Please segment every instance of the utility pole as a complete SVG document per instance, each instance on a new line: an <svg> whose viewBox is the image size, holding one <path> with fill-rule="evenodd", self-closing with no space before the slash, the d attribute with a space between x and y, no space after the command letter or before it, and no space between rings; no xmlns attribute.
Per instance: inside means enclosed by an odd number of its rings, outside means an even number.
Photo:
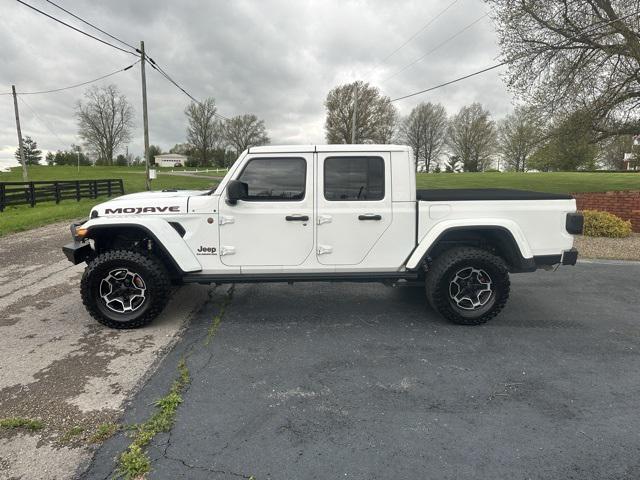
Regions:
<svg viewBox="0 0 640 480"><path fill-rule="evenodd" d="M148 121L147 104L146 81L145 67L146 59L145 54L144 41L140 41L141 65L142 87L143 109L143 118L144 140L145 173L146 190L150 190L149 167L149 144Z"/></svg>
<svg viewBox="0 0 640 480"><path fill-rule="evenodd" d="M12 90L14 105L16 124L19 146L20 157L22 166L22 173L23 181L26 182L28 181L28 175L22 138L19 116L17 97L15 86L16 85L12 85Z"/></svg>
<svg viewBox="0 0 640 480"><path fill-rule="evenodd" d="M358 90L358 86L356 81L355 85L354 98L354 106L352 118L352 128L351 143L354 144L356 143L356 128L357 112Z"/></svg>
<svg viewBox="0 0 640 480"><path fill-rule="evenodd" d="M76 146L77 160L77 172L79 176L80 170L80 145Z"/></svg>

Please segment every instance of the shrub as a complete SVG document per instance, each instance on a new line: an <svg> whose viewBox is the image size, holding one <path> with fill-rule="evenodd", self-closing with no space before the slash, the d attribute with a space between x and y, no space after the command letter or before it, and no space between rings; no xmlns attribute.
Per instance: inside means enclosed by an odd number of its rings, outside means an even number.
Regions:
<svg viewBox="0 0 640 480"><path fill-rule="evenodd" d="M584 235L588 236L621 238L630 236L632 232L631 222L628 220L626 221L615 215L604 211L586 210L582 212L584 216Z"/></svg>

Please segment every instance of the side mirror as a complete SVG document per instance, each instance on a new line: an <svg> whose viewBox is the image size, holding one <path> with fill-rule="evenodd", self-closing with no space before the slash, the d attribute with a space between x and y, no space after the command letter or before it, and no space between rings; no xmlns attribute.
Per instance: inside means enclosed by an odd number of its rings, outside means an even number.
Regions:
<svg viewBox="0 0 640 480"><path fill-rule="evenodd" d="M230 205L236 205L238 200L242 200L248 198L248 184L244 182L237 180L230 180L227 186L227 203Z"/></svg>

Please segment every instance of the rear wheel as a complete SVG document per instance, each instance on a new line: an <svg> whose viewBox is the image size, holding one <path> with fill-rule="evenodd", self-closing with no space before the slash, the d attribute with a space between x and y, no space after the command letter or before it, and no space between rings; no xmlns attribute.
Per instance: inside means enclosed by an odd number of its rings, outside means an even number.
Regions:
<svg viewBox="0 0 640 480"><path fill-rule="evenodd" d="M427 298L432 307L444 317L457 324L478 325L486 322L496 316L504 307L508 298L510 285L508 270L502 259L485 250L471 247L457 247L444 252L434 260L426 276L426 290Z"/></svg>
<svg viewBox="0 0 640 480"><path fill-rule="evenodd" d="M105 252L99 255L88 264L81 281L81 294L83 302L89 313L99 322L109 327L121 329L141 327L149 323L162 311L168 300L170 293L170 279L165 267L158 259L136 251L120 249Z"/></svg>

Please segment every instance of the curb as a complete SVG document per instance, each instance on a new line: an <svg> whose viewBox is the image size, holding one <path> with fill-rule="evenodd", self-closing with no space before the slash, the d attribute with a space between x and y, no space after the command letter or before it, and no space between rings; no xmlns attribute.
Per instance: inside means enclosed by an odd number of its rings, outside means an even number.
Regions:
<svg viewBox="0 0 640 480"><path fill-rule="evenodd" d="M627 260L605 259L592 259L578 259L578 264L591 264L614 265L640 266L640 261L632 260Z"/></svg>

